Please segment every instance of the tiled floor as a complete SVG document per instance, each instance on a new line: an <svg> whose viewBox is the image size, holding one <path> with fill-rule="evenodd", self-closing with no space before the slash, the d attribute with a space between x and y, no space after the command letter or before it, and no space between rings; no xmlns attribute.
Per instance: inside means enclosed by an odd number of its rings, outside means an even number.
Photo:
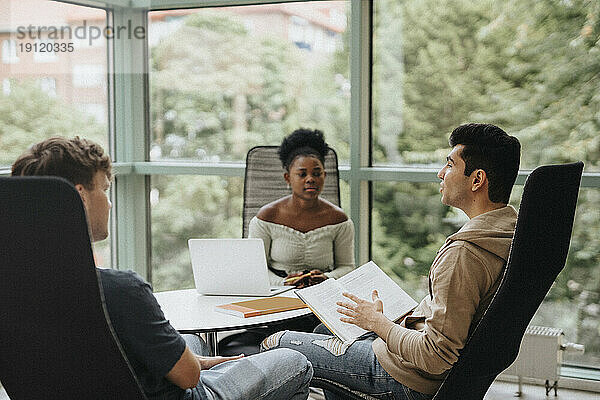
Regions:
<svg viewBox="0 0 600 400"><path fill-rule="evenodd" d="M596 393L562 388L558 387L557 396L554 396L553 391L547 397L545 393L545 388L541 386L523 385L522 393L520 397L514 397L518 387L517 383L495 381L490 388L485 396L485 400L504 400L508 399L537 400L596 400L600 398L600 393Z"/></svg>
<svg viewBox="0 0 600 400"><path fill-rule="evenodd" d="M509 399L532 400L596 400L600 398L600 393L595 393L559 388L558 392L558 396L554 397L552 394L546 397L544 388L539 386L523 385L523 392L520 398L513 397L518 387L516 383L503 382L495 381L492 385L485 397L485 400L505 400ZM309 399L314 400L323 400L324 398L319 393L311 393ZM3 388L0 391L0 400L10 400Z"/></svg>

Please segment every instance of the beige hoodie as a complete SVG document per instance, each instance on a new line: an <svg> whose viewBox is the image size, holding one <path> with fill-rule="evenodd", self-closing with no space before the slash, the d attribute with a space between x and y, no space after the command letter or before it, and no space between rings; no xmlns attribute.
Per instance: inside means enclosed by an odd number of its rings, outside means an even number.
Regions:
<svg viewBox="0 0 600 400"><path fill-rule="evenodd" d="M479 215L470 220L456 233L448 237L434 259L429 275L429 293L406 319L392 327L385 336L385 341L378 337L373 344L373 349L382 367L395 379L411 389L428 394L434 394L450 368L458 359L459 351L463 348L471 329L481 318L499 284L499 276L508 257L516 222L517 213L511 205Z"/></svg>

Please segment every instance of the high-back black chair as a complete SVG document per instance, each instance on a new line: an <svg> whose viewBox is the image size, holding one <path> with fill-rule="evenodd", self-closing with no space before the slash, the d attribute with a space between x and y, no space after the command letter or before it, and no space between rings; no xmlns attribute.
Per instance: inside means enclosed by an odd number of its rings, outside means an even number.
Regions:
<svg viewBox="0 0 600 400"><path fill-rule="evenodd" d="M472 332L458 359L434 396L433 400L481 400L495 378L515 360L526 328L557 276L564 267L570 242L583 164L579 162L570 164L542 166L537 168L530 174L525 183L509 257L499 288L482 318ZM313 379L312 385L343 394L349 399L372 399L372 397L356 391L351 391L331 381Z"/></svg>
<svg viewBox="0 0 600 400"><path fill-rule="evenodd" d="M41 398L48 399L146 399L144 394L118 342L106 313L102 291L95 268L84 207L79 195L72 185L63 179L48 177L2 177L0 181L0 314L0 380L12 400Z"/></svg>
<svg viewBox="0 0 600 400"><path fill-rule="evenodd" d="M582 172L583 162L538 167L529 176L525 184L509 258L502 281L484 316L473 331L457 362L453 367L436 394L434 399L482 399L496 376L505 369L515 360L526 328L558 275L564 267L569 247Z"/></svg>
<svg viewBox="0 0 600 400"><path fill-rule="evenodd" d="M243 228L242 237L248 237L248 225L251 219L257 214L261 207L291 193L283 177L284 172L278 154L278 146L255 146L247 152L244 186L243 207ZM331 147L325 158L325 169L327 174L324 186L320 195L323 198L338 206L340 205L339 176L337 154Z"/></svg>

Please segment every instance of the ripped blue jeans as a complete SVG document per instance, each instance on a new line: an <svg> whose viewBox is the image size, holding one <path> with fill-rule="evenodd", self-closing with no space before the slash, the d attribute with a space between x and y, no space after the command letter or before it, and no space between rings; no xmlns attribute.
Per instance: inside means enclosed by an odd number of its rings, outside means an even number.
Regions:
<svg viewBox="0 0 600 400"><path fill-rule="evenodd" d="M296 400L306 400L309 395L309 383L312 376L312 368L310 364L302 354L288 349L281 349L271 353L251 355L238 360L225 362L206 370L201 370L200 379L196 387L187 391L182 400L279 400L283 399ZM197 335L183 335L187 345L195 354L206 355L208 350L204 342Z"/></svg>
<svg viewBox="0 0 600 400"><path fill-rule="evenodd" d="M432 395L422 394L404 386L388 374L378 362L371 346L375 336L371 336L358 340L348 347L335 337L327 334L286 331L281 331L266 338L261 344L261 352L277 348L286 348L295 350L305 355L312 364L314 371L314 376L337 382L351 389L360 391L378 399L411 400L431 399ZM339 395L325 391L326 400L344 399ZM315 332L326 332L318 327Z"/></svg>

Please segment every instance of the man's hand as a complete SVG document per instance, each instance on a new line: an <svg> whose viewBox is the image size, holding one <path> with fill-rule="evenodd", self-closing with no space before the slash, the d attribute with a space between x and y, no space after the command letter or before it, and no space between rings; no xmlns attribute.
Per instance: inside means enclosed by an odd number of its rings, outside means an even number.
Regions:
<svg viewBox="0 0 600 400"><path fill-rule="evenodd" d="M245 354L241 354L237 356L225 357L219 356L209 357L196 355L201 368L201 370L206 370L211 368L219 364L227 361L236 360L243 358Z"/></svg>
<svg viewBox="0 0 600 400"><path fill-rule="evenodd" d="M335 304L341 307L336 310L347 317L339 317L342 322L350 323L358 326L368 331L373 331L380 337L385 340L390 328L394 323L383 315L383 302L379 298L377 290L373 290L371 302L360 298L350 293L344 292L343 295L353 302L340 301Z"/></svg>

